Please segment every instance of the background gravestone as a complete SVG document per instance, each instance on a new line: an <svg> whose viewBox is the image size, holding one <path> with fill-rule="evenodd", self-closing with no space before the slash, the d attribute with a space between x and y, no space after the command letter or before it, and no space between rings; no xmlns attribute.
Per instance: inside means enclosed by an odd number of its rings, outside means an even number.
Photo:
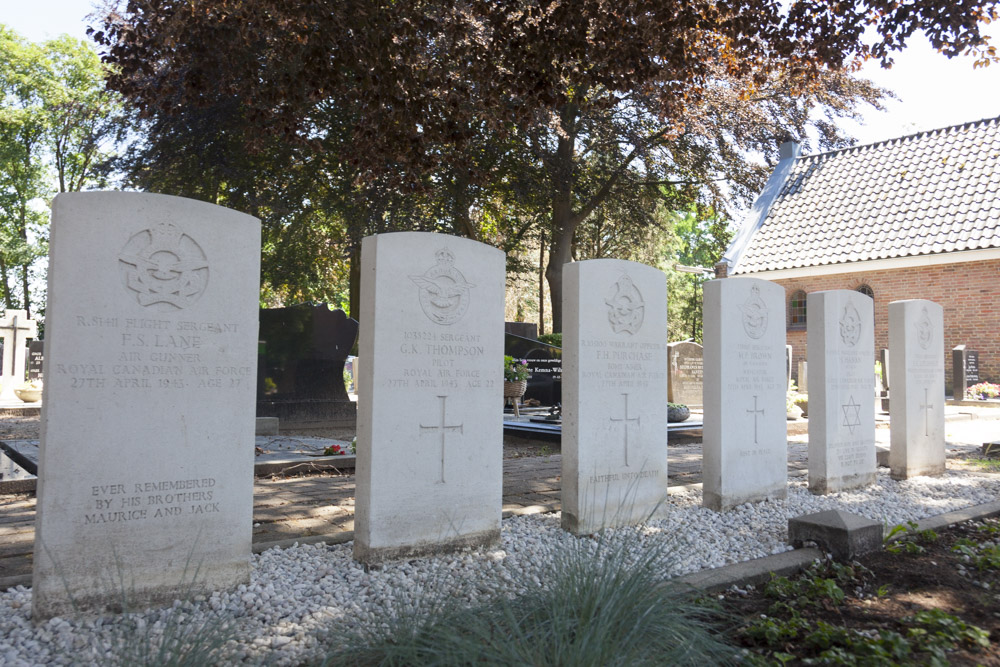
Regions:
<svg viewBox="0 0 1000 667"><path fill-rule="evenodd" d="M784 498L787 494L787 435L785 398L788 379L785 347L784 288L772 282L751 278L726 278L707 282L704 286L704 458L703 505L715 510L723 510L747 502Z"/></svg>
<svg viewBox="0 0 1000 667"><path fill-rule="evenodd" d="M562 445L562 526L574 534L589 534L606 527L632 524L647 519L667 495L667 344L666 276L658 269L625 260L597 259L564 265L563 332L565 373Z"/></svg>
<svg viewBox="0 0 1000 667"><path fill-rule="evenodd" d="M124 597L131 609L249 583L251 557L255 362L259 290L260 226L256 219L228 209L182 198L142 193L60 193L53 202L48 281L46 372L42 418L31 616L35 621L78 609L100 611L119 609Z"/></svg>
<svg viewBox="0 0 1000 667"><path fill-rule="evenodd" d="M537 324L529 322L512 322L508 321L504 323L504 330L505 334L512 334L519 337L534 340L538 338Z"/></svg>
<svg viewBox="0 0 1000 667"><path fill-rule="evenodd" d="M348 396L343 378L345 363L357 337L358 323L340 310L330 310L326 304L304 304L290 307L260 310L259 348L260 354L257 393L257 417L278 417L283 428L293 426L312 428L335 426L354 426L356 418L356 405Z"/></svg>
<svg viewBox="0 0 1000 667"><path fill-rule="evenodd" d="M696 343L688 341L667 344L667 353L669 374L668 391L668 400L673 403L683 404L692 407L701 407L703 403L703 379L704 375L703 360L703 346Z"/></svg>
<svg viewBox="0 0 1000 667"><path fill-rule="evenodd" d="M852 289L811 292L807 298L809 367L813 380L809 403L809 430L808 453L809 488L813 493L824 494L873 484L876 476L875 424L872 369L874 356L873 299Z"/></svg>
<svg viewBox="0 0 1000 667"><path fill-rule="evenodd" d="M953 400L964 400L967 388L979 382L979 352L967 349L967 345L960 345L953 348L952 355L953 377Z"/></svg>
<svg viewBox="0 0 1000 667"><path fill-rule="evenodd" d="M495 543L500 539L502 475L502 406L505 257L501 251L470 239L429 233L401 232L366 237L362 246L359 355L362 360L359 397L354 558L367 563Z"/></svg>
<svg viewBox="0 0 1000 667"><path fill-rule="evenodd" d="M889 303L889 341L891 354L890 381L891 392L890 413L890 473L895 480L917 476L943 474L945 468L943 307L931 301L915 299Z"/></svg>
<svg viewBox="0 0 1000 667"><path fill-rule="evenodd" d="M507 332L504 338L504 354L517 359L525 359L530 374L523 400L536 399L543 405L554 405L562 401L562 381L563 365L561 348L536 340L521 337Z"/></svg>
<svg viewBox="0 0 1000 667"><path fill-rule="evenodd" d="M43 380L44 376L44 340L33 340L29 345L28 351L27 366L28 380Z"/></svg>

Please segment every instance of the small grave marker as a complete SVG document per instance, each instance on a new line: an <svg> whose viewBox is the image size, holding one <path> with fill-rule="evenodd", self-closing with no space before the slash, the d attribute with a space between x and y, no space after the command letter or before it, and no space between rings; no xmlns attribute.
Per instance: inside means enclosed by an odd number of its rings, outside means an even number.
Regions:
<svg viewBox="0 0 1000 667"><path fill-rule="evenodd" d="M27 311L21 310L6 310L0 321L0 335L3 339L3 372L0 378L0 400L18 400L14 390L20 387L25 381L25 359L26 339L37 337L37 323L27 317Z"/></svg>

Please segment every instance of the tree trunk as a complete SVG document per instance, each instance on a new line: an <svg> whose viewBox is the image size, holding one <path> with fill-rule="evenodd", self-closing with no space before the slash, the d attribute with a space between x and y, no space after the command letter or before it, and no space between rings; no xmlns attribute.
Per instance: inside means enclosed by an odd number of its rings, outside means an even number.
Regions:
<svg viewBox="0 0 1000 667"><path fill-rule="evenodd" d="M360 313L360 300L361 247L359 242L351 252L349 259L349 316L354 319L358 320Z"/></svg>
<svg viewBox="0 0 1000 667"><path fill-rule="evenodd" d="M575 110L565 109L562 121L564 133L560 134L556 151L549 165L553 180L551 211L552 235L549 251L549 259L545 274L550 293L553 333L562 333L562 267L571 261L571 254L573 237L581 219L574 213L572 196L575 160L575 134L573 130L575 123Z"/></svg>

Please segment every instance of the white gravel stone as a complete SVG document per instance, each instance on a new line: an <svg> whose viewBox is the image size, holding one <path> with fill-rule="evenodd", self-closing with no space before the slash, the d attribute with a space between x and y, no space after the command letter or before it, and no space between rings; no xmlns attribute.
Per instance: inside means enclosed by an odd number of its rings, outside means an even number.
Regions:
<svg viewBox="0 0 1000 667"><path fill-rule="evenodd" d="M559 513L523 516L504 520L500 546L428 558L393 562L368 570L351 559L352 543L299 545L286 549L273 549L253 557L252 582L231 592L219 592L192 602L178 602L168 609L148 610L128 618L113 615L97 619L54 618L35 628L30 619L31 590L20 586L0 594L0 661L5 665L104 664L131 628L148 636L162 636L172 623L187 630L216 617L230 621L234 630L236 655L249 662L263 660L272 665L294 665L322 653L324 633L341 636L347 631L379 624L379 620L414 609L431 615L435 603L448 598L472 604L496 595L510 595L543 585L558 548L575 544L591 552L617 547L626 549L629 558L638 559L649 546L665 545L670 551L662 566L673 576L785 552L788 518L829 509L847 510L891 526L994 500L1000 495L1000 478L950 471L940 477L920 477L898 482L881 471L874 486L817 497L808 492L805 478L790 481L787 500L740 506L721 514L702 508L698 489L672 491L657 517L638 527L617 529L603 535L575 538L561 529Z"/></svg>

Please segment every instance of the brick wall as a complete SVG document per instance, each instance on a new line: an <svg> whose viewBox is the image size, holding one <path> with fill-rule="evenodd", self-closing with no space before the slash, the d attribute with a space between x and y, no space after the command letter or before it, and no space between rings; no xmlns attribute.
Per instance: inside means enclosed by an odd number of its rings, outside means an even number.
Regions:
<svg viewBox="0 0 1000 667"><path fill-rule="evenodd" d="M918 298L930 300L943 306L944 316L946 388L951 393L951 349L962 343L980 352L980 378L993 382L1000 382L1000 259L964 263L775 280L786 289L786 327L788 322L788 305L792 295L798 290L809 292L834 289L855 289L866 283L874 292L876 358L880 349L888 348L888 304L893 301ZM798 361L806 359L807 331L803 329L787 329L788 344L793 346L793 375L797 377Z"/></svg>

